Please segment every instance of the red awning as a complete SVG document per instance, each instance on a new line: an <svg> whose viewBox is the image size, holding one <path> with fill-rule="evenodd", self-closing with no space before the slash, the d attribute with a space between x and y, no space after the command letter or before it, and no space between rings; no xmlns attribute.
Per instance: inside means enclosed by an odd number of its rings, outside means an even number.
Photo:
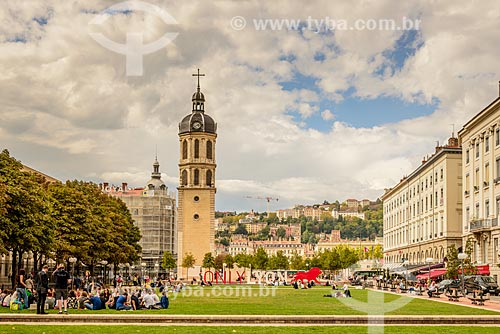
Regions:
<svg viewBox="0 0 500 334"><path fill-rule="evenodd" d="M474 267L477 269L476 274L479 275L490 275L489 265L479 265ZM458 272L458 274L461 274L461 269L459 269Z"/></svg>
<svg viewBox="0 0 500 334"><path fill-rule="evenodd" d="M490 274L489 265L483 265L479 266L476 266L477 272L477 274L482 275L488 275Z"/></svg>
<svg viewBox="0 0 500 334"><path fill-rule="evenodd" d="M430 278L435 278L442 275L445 275L447 271L447 269L435 269L430 271ZM429 278L429 273L423 273L416 276L416 278L420 280L421 279L425 279Z"/></svg>

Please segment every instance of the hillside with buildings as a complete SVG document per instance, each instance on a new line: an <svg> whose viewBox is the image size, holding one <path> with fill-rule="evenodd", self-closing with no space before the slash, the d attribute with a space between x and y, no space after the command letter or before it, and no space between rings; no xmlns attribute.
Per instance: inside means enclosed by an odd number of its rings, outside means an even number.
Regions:
<svg viewBox="0 0 500 334"><path fill-rule="evenodd" d="M381 201L364 200L360 201L349 199L342 203L337 202L331 203L326 201L322 204L310 205L297 205L293 208L270 213L245 212L241 213L231 212L220 212L216 213L215 239L217 253L227 253L233 255L240 253L252 254L260 246L270 254L282 249L285 255L291 256L293 252L306 257L320 251L331 248L339 244L348 244L353 247L359 247L364 250L373 251L375 246L381 244L383 222Z"/></svg>

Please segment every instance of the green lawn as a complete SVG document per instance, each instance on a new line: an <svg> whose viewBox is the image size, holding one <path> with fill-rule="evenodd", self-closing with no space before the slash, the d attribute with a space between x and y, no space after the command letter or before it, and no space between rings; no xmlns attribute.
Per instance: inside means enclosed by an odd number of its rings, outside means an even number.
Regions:
<svg viewBox="0 0 500 334"><path fill-rule="evenodd" d="M234 285L222 287L208 287L191 290L184 294L171 295L169 310L145 310L137 311L133 313L158 314L190 314L211 315L215 314L254 315L264 314L269 315L349 315L366 314L366 306L371 308L367 311L371 314L412 315L462 315L499 314L496 312L437 302L432 300L400 296L373 291L368 296L368 290L351 290L353 301L364 302L353 309L343 303L351 300L346 299L326 298L322 295L330 293L330 289L326 287L316 287L306 290L296 290L290 287L280 287L274 290L261 290L255 286L246 286L245 290L236 291ZM83 310L70 310L70 314L86 314L90 312L107 313L115 313L118 311L112 310L91 311ZM385 299L385 313L378 302L366 303L369 297L372 302L374 297ZM401 302L394 310L390 310L393 301ZM35 310L25 310L17 312L26 313L35 313ZM0 312L10 312L9 308L0 308ZM52 309L50 313L56 313Z"/></svg>
<svg viewBox="0 0 500 334"><path fill-rule="evenodd" d="M18 333L41 334L78 334L82 333L89 334L125 333L156 334L172 333L179 334L198 333L203 334L244 333L295 334L312 333L363 334L368 333L367 327L357 326L314 326L300 327L296 326L292 327L265 327L261 326L247 327L239 326L231 327L209 326L205 327L191 326L135 326L131 325L121 326L112 326L84 325L86 326L70 325L0 325L0 334L13 334ZM486 334L495 334L499 333L499 327L480 327L446 326L440 327L418 326L388 326L383 329L385 334L399 334L403 333L420 334L432 334L438 332L449 334L473 334L477 333Z"/></svg>

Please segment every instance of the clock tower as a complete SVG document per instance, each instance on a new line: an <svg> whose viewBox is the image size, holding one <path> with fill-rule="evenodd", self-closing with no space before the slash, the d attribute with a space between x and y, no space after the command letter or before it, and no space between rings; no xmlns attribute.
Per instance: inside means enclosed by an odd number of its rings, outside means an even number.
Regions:
<svg viewBox="0 0 500 334"><path fill-rule="evenodd" d="M200 89L200 77L205 75L200 73L198 68L198 73L192 75L198 78L197 90L192 97L192 112L183 118L179 125L180 158L179 163L178 213L178 276L188 279L193 276L197 277L205 254L214 251L215 194L215 171L216 167L215 150L217 125L213 118L206 114L204 109L205 99ZM195 257L195 270L188 268L182 268L182 261L189 252ZM186 276L188 271L190 277Z"/></svg>

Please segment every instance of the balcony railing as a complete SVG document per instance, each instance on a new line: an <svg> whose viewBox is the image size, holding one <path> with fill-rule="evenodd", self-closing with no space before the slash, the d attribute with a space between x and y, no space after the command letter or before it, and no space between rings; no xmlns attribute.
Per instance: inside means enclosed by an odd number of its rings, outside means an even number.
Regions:
<svg viewBox="0 0 500 334"><path fill-rule="evenodd" d="M487 229L489 228L498 226L498 223L497 218L490 218L486 219L482 219L474 220L470 221L470 231L472 231L482 229Z"/></svg>

